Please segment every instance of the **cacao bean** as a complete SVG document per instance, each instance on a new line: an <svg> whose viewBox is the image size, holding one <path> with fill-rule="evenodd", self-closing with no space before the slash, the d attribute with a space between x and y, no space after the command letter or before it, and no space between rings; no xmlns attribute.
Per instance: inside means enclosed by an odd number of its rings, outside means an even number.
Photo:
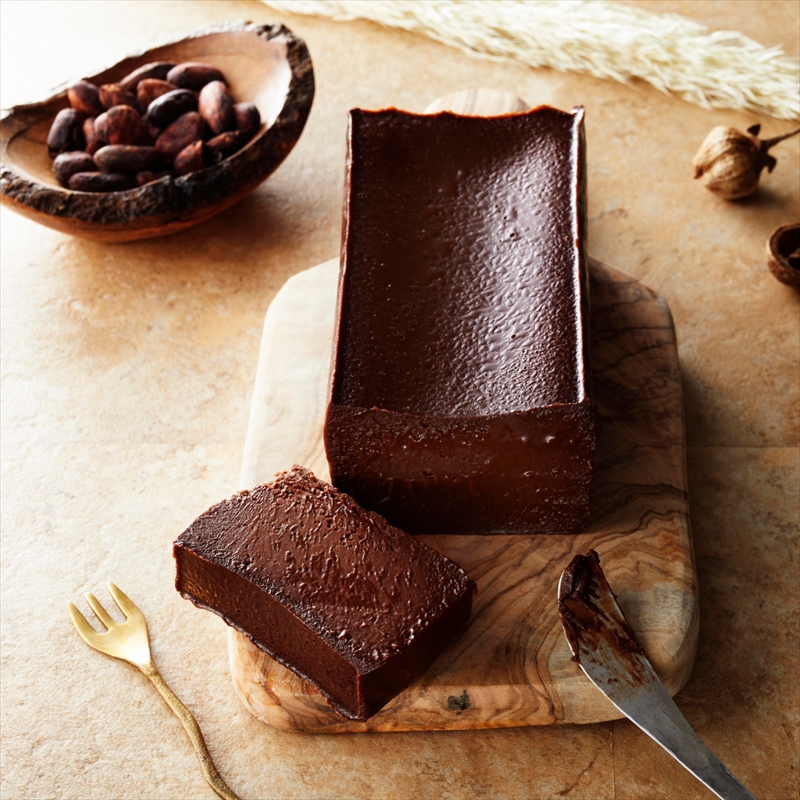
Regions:
<svg viewBox="0 0 800 800"><path fill-rule="evenodd" d="M214 164L229 156L240 149L245 144L249 137L244 131L227 131L212 138L206 143L209 153L208 159L210 163Z"/></svg>
<svg viewBox="0 0 800 800"><path fill-rule="evenodd" d="M197 62L186 62L176 65L167 75L166 80L180 87L194 91L198 91L211 81L220 81L225 82L224 76L220 70L208 64Z"/></svg>
<svg viewBox="0 0 800 800"><path fill-rule="evenodd" d="M87 153L79 151L73 151L60 154L55 159L52 166L53 171L56 178L61 185L65 187L69 186L69 179L75 174L81 172L95 172L98 168L92 156Z"/></svg>
<svg viewBox="0 0 800 800"><path fill-rule="evenodd" d="M146 110L155 99L178 88L167 81L147 78L140 81L136 90L136 97L139 107Z"/></svg>
<svg viewBox="0 0 800 800"><path fill-rule="evenodd" d="M111 192L122 191L136 187L136 181L132 174L116 173L88 172L80 172L72 175L69 179L68 185L71 190L87 192Z"/></svg>
<svg viewBox="0 0 800 800"><path fill-rule="evenodd" d="M235 103L222 72L212 65L199 62L151 62L134 70L117 83L108 83L98 87L86 80L77 81L66 92L71 107L59 112L54 119L47 137L48 152L53 160L53 171L60 184L80 192L117 192L148 184L171 175L186 175L217 163L241 149L261 127L260 112L251 102Z"/></svg>
<svg viewBox="0 0 800 800"><path fill-rule="evenodd" d="M95 131L110 145L152 145L152 139L142 118L136 110L129 106L125 105L111 108L95 120Z"/></svg>
<svg viewBox="0 0 800 800"><path fill-rule="evenodd" d="M201 90L198 97L198 110L212 132L215 135L234 129L236 125L233 99L223 81L212 81L204 86Z"/></svg>
<svg viewBox="0 0 800 800"><path fill-rule="evenodd" d="M82 127L85 116L72 108L66 108L58 112L50 128L47 139L48 154L53 158L60 153L68 151L82 150L85 144Z"/></svg>
<svg viewBox="0 0 800 800"><path fill-rule="evenodd" d="M108 131L108 126L107 121L108 119L106 111L102 113L94 119L94 133L96 137L105 143L107 143Z"/></svg>
<svg viewBox="0 0 800 800"><path fill-rule="evenodd" d="M79 112L88 116L96 116L102 113L105 109L100 99L98 88L93 84L87 81L82 80L67 89L67 96L72 108Z"/></svg>
<svg viewBox="0 0 800 800"><path fill-rule="evenodd" d="M151 170L160 165L161 157L154 147L129 145L109 145L102 148L95 153L94 160L102 172L109 173L137 173L147 170Z"/></svg>
<svg viewBox="0 0 800 800"><path fill-rule="evenodd" d="M145 119L143 121L152 142L154 143L160 135L162 133L162 129Z"/></svg>
<svg viewBox="0 0 800 800"><path fill-rule="evenodd" d="M107 143L98 136L96 129L96 117L88 117L83 124L83 131L85 142L85 149L88 154L92 155Z"/></svg>
<svg viewBox="0 0 800 800"><path fill-rule="evenodd" d="M164 80L171 69L176 66L174 62L152 62L144 65L138 68L119 81L119 85L124 89L131 91L136 91L138 85L142 80L149 79L153 79Z"/></svg>
<svg viewBox="0 0 800 800"><path fill-rule="evenodd" d="M179 152L194 141L202 139L205 127L203 119L197 112L191 111L181 116L166 128L155 142L155 148L161 155L164 163L172 163Z"/></svg>
<svg viewBox="0 0 800 800"><path fill-rule="evenodd" d="M197 98L191 91L184 89L177 89L161 96L152 101L147 110L146 119L161 128L165 128L179 117L186 113L197 109Z"/></svg>
<svg viewBox="0 0 800 800"><path fill-rule="evenodd" d="M189 173L201 170L208 164L207 153L207 145L201 140L193 142L180 151L175 158L173 165L173 169L177 175L185 175Z"/></svg>
<svg viewBox="0 0 800 800"><path fill-rule="evenodd" d="M138 186L143 186L149 183L167 176L171 175L170 170L156 171L158 172L150 171L143 171L136 174L136 181Z"/></svg>
<svg viewBox="0 0 800 800"><path fill-rule="evenodd" d="M251 136L260 128L261 122L260 114L257 108L253 103L247 102L242 102L234 104L234 110L236 122L236 128Z"/></svg>
<svg viewBox="0 0 800 800"><path fill-rule="evenodd" d="M119 86L119 84L106 84L99 87L99 98L105 109L107 110L116 106L130 106L139 112L139 107L134 93Z"/></svg>

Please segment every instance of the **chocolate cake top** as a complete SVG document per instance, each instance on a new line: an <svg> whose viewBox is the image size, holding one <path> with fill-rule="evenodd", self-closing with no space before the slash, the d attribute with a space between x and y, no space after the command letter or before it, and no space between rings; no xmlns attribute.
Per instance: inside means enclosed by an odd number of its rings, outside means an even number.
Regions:
<svg viewBox="0 0 800 800"><path fill-rule="evenodd" d="M417 115L395 110L351 112L342 255L343 272L333 401L338 404L430 415L467 416L524 411L534 407L581 402L586 399L586 309L581 307L581 282L585 276L582 251L583 109L568 113L541 106L529 112L490 118L460 116L449 113Z"/></svg>

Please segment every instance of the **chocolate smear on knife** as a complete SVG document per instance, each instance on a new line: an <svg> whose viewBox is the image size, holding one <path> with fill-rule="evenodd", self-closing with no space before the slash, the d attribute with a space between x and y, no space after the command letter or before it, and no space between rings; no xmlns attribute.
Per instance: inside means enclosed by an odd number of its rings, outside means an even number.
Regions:
<svg viewBox="0 0 800 800"><path fill-rule="evenodd" d="M621 672L630 679L631 684L642 684L648 680L640 658L646 656L634 633L616 605L616 598L600 566L600 560L596 551L590 550L588 554L575 556L564 572L560 581L558 604L560 618L576 662L595 661L594 652L610 649L622 668Z"/></svg>

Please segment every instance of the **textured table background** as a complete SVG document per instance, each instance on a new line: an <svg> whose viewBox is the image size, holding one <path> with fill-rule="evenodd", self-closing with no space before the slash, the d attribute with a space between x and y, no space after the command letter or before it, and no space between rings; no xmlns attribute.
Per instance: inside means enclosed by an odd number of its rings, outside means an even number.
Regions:
<svg viewBox="0 0 800 800"><path fill-rule="evenodd" d="M439 44L365 23L342 24L274 12L255 2L203 2L5 2L0 5L2 106L46 96L50 87L117 61L119 57L222 19L280 20L307 40L315 65L318 92L305 133L286 163L254 195L199 229L159 240L116 246L84 242L43 228L2 209L2 298L2 779L2 798L211 798L182 730L142 675L87 648L70 627L64 604L113 579L139 603L150 621L154 655L166 678L196 714L222 773L243 798L708 798L710 794L628 721L587 726L456 733L311 736L274 731L249 716L236 698L228 672L224 623L181 600L172 587L171 541L200 511L236 490L264 309L288 276L337 255L347 112L352 106L422 109L435 97L460 88L489 85L514 91L530 103L588 107L590 253L649 284L668 300L675 317L685 384L691 509L701 594L701 640L694 674L676 700L700 735L761 800L798 797L798 513L800 434L800 294L776 282L765 268L764 243L773 228L800 216L799 140L776 147L777 167L753 201L726 205L690 180L692 155L712 125L762 123L768 136L794 126L734 112L708 112L640 85L625 87L582 76L478 62ZM732 2L635 2L652 10L681 12L719 29L734 28L797 57L800 3L739 0Z"/></svg>

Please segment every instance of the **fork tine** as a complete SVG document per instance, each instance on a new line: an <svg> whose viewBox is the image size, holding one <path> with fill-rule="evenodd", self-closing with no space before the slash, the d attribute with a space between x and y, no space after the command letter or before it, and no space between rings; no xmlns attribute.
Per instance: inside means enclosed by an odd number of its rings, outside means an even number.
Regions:
<svg viewBox="0 0 800 800"><path fill-rule="evenodd" d="M127 618L135 618L140 619L144 624L144 617L142 612L125 593L112 583L107 583L107 589Z"/></svg>
<svg viewBox="0 0 800 800"><path fill-rule="evenodd" d="M94 646L93 642L98 633L90 624L83 615L73 603L69 602L67 605L70 616L74 625L82 639L91 646Z"/></svg>
<svg viewBox="0 0 800 800"><path fill-rule="evenodd" d="M109 629L116 623L92 593L87 593L85 596L88 603L102 624L108 629Z"/></svg>

